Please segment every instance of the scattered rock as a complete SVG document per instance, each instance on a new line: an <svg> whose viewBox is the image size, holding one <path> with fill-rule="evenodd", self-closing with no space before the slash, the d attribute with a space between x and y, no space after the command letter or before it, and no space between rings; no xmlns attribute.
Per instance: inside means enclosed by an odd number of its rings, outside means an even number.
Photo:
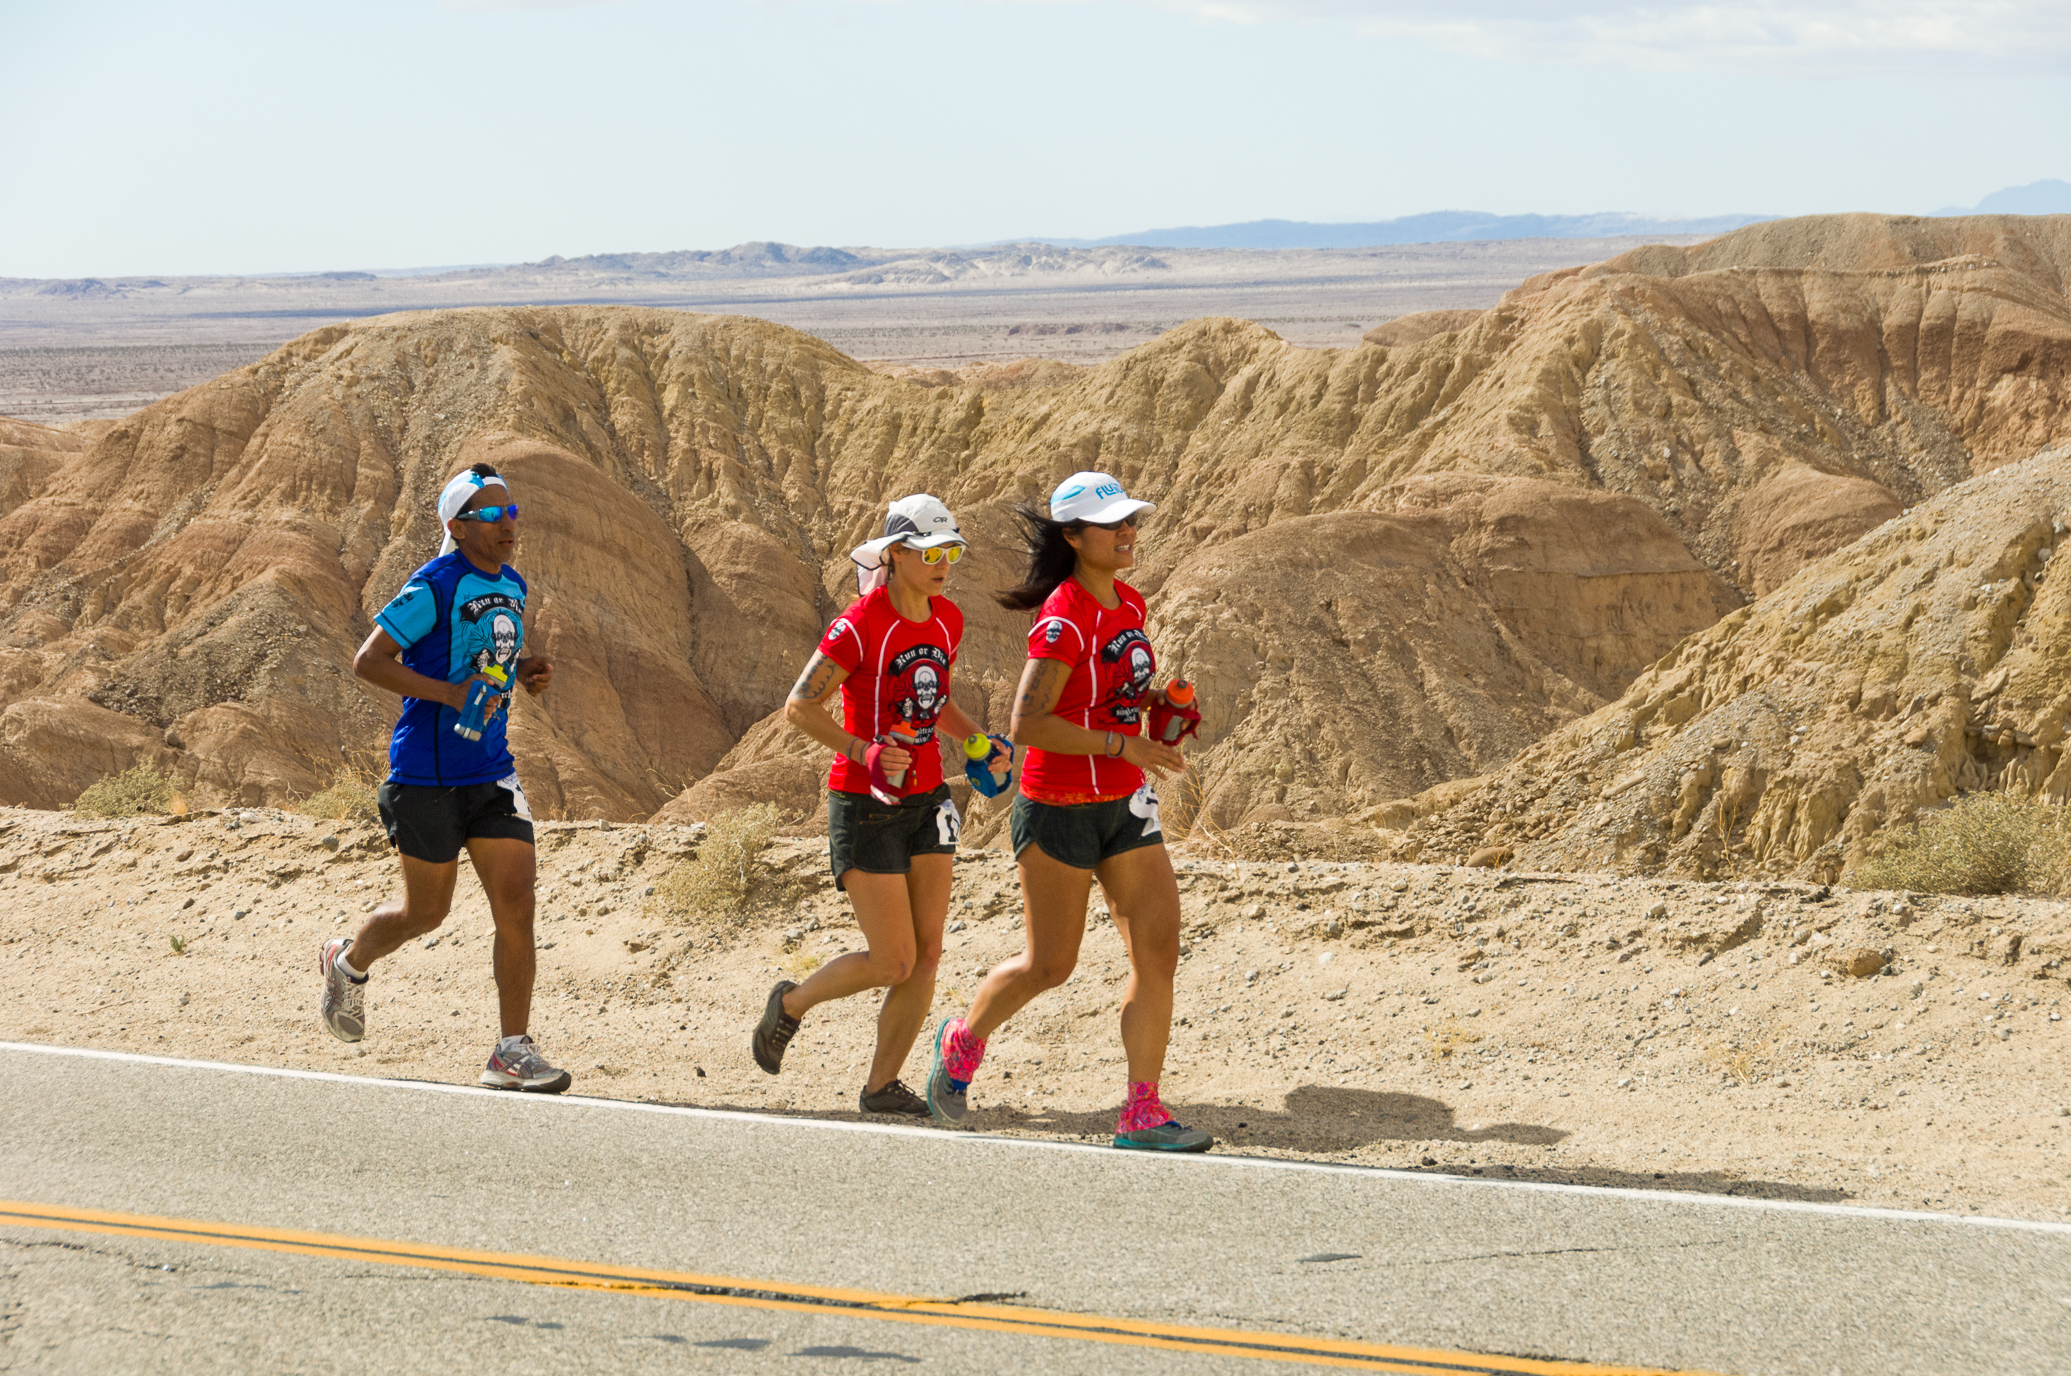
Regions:
<svg viewBox="0 0 2071 1376"><path fill-rule="evenodd" d="M1828 955L1827 959L1832 968L1851 977L1864 978L1877 975L1888 963L1888 954L1865 947L1855 947L1836 950Z"/></svg>
<svg viewBox="0 0 2071 1376"><path fill-rule="evenodd" d="M327 851L336 852L340 846L340 837L335 834L327 834L320 838L318 845Z"/></svg>

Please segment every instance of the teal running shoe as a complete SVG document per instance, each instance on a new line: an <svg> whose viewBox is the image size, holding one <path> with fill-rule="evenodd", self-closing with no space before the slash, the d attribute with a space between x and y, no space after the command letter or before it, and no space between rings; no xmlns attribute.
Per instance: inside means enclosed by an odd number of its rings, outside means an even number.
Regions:
<svg viewBox="0 0 2071 1376"><path fill-rule="evenodd" d="M1174 1119L1160 1125L1116 1134L1112 1145L1119 1149L1198 1153L1208 1151L1214 1142L1212 1135L1203 1130L1186 1128Z"/></svg>
<svg viewBox="0 0 2071 1376"><path fill-rule="evenodd" d="M925 1096L927 1110L937 1123L949 1127L961 1126L968 1112L967 1093L970 1082L951 1078L944 1061L944 1043L954 1018L947 1018L939 1025L935 1039Z"/></svg>

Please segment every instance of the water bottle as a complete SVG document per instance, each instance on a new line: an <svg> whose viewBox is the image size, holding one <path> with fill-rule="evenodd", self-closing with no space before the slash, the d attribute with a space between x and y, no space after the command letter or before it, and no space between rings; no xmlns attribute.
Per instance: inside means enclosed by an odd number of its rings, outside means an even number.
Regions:
<svg viewBox="0 0 2071 1376"><path fill-rule="evenodd" d="M495 680L494 684L471 680L465 704L453 729L456 734L469 741L478 741L484 733L491 707L491 699L501 695L508 682L508 675L501 666L491 665L480 672L486 676Z"/></svg>
<svg viewBox="0 0 2071 1376"><path fill-rule="evenodd" d="M1003 747L996 752L993 737L980 733L966 738L962 744L967 760L966 769L968 778L974 790L986 797L996 797L1004 790L1012 776L1011 757ZM997 764L990 763L996 758L1001 762Z"/></svg>
<svg viewBox="0 0 2071 1376"><path fill-rule="evenodd" d="M1190 681L1176 679L1167 684L1165 691L1166 704L1175 708L1186 708L1192 705L1196 696L1194 687ZM1167 719L1163 726L1162 742L1169 745L1176 743L1187 727L1187 721L1183 718L1175 716Z"/></svg>
<svg viewBox="0 0 2071 1376"><path fill-rule="evenodd" d="M921 736L911 728L901 725L891 727L887 734L886 744L906 750L910 753L918 750L921 743ZM910 766L894 769L890 767L885 768L885 777L893 790L903 792L904 785Z"/></svg>

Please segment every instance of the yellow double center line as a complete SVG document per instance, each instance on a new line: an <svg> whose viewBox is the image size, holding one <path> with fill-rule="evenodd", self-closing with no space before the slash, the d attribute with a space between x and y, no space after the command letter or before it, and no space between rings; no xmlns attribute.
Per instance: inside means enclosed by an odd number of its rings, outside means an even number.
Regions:
<svg viewBox="0 0 2071 1376"><path fill-rule="evenodd" d="M1667 1376L1647 1369L1410 1348L1265 1332L1198 1328L1004 1305L604 1265L543 1256L470 1251L394 1241L0 1200L0 1224L260 1250L471 1274L494 1279L757 1308L877 1319L1015 1334L1426 1376Z"/></svg>

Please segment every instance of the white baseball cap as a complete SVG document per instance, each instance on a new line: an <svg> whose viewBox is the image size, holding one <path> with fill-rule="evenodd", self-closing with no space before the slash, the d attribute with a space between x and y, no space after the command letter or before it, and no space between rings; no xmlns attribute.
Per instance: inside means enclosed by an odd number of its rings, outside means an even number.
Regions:
<svg viewBox="0 0 2071 1376"><path fill-rule="evenodd" d="M886 534L856 547L851 556L854 562L866 569L876 568L881 564L884 551L894 545L903 544L916 549L966 543L953 515L943 503L928 494L920 493L904 497L890 504L885 526Z"/></svg>
<svg viewBox="0 0 2071 1376"><path fill-rule="evenodd" d="M1132 514L1156 511L1156 504L1128 497L1121 483L1111 475L1102 472L1082 471L1073 474L1058 485L1050 497L1050 519L1055 522L1101 524L1117 521Z"/></svg>

